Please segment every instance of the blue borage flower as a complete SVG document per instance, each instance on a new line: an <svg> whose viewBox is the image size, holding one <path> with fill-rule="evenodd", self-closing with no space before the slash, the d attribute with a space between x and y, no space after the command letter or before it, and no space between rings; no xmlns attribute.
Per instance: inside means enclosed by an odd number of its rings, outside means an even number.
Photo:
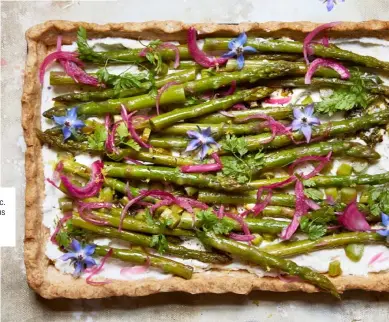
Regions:
<svg viewBox="0 0 389 322"><path fill-rule="evenodd" d="M76 107L67 111L67 112L66 116L59 116L61 117L53 116L53 118L55 123L62 126L62 130L64 137L64 141L66 140L80 128L84 127L85 126L84 122L78 119L77 118L77 107Z"/></svg>
<svg viewBox="0 0 389 322"><path fill-rule="evenodd" d="M303 111L302 110L298 108L294 108L293 111L294 119L291 126L293 131L301 131L305 137L308 144L310 142L312 133L312 126L320 124L320 120L316 117L313 116L314 108L313 104L310 104L305 107Z"/></svg>
<svg viewBox="0 0 389 322"><path fill-rule="evenodd" d="M81 245L76 239L73 239L71 243L71 251L63 255L59 259L64 261L71 260L71 264L73 264L75 269L72 276L78 277L85 269L96 265L95 260L90 256L94 253L96 246L95 244L86 245L83 248Z"/></svg>
<svg viewBox="0 0 389 322"><path fill-rule="evenodd" d="M225 58L231 58L236 56L237 60L238 68L242 69L244 65L244 53L256 53L257 51L256 49L250 46L244 46L244 45L247 41L247 36L245 33L241 33L238 37L234 39L229 42L228 47L231 50L220 57Z"/></svg>
<svg viewBox="0 0 389 322"><path fill-rule="evenodd" d="M337 2L337 0L325 0L324 3L326 3L327 8L328 12L332 10ZM340 0L339 1L343 2L346 0Z"/></svg>
<svg viewBox="0 0 389 322"><path fill-rule="evenodd" d="M216 148L220 148L220 146L211 135L211 128L209 127L203 130L202 131L200 127L198 127L198 131L199 132L190 130L191 131L187 131L187 134L191 140L188 145L185 151L187 152L195 150L199 148L202 148L199 152L199 158L202 160L207 155L208 151L211 147L210 145L214 145Z"/></svg>
<svg viewBox="0 0 389 322"><path fill-rule="evenodd" d="M376 232L382 236L386 236L389 241L389 216L387 214L383 213L381 213L381 218L382 224L385 228L381 230L379 230Z"/></svg>

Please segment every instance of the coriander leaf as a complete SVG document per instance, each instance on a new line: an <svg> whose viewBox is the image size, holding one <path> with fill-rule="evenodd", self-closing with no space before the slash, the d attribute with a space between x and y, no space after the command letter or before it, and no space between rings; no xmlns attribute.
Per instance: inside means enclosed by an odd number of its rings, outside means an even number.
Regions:
<svg viewBox="0 0 389 322"><path fill-rule="evenodd" d="M372 215L377 217L381 216L381 213L389 214L389 185L382 185L384 186L380 186L370 187L368 191L368 204L370 211Z"/></svg>
<svg viewBox="0 0 389 322"><path fill-rule="evenodd" d="M63 247L65 248L69 246L70 244L70 238L67 232L63 231L61 231L57 233L56 238L55 238L57 242L59 247Z"/></svg>
<svg viewBox="0 0 389 322"><path fill-rule="evenodd" d="M168 243L166 237L162 234L158 234L160 235L153 235L150 243L150 247L156 248L160 254L164 254L166 251L168 247Z"/></svg>
<svg viewBox="0 0 389 322"><path fill-rule="evenodd" d="M309 216L305 216L300 219L300 230L307 234L310 240L315 240L325 235L327 231L327 226L330 224L328 223L337 221L337 219L333 208L324 208L311 212Z"/></svg>
<svg viewBox="0 0 389 322"><path fill-rule="evenodd" d="M121 123L117 128L116 132L119 136L119 137L121 140L128 137L129 136L128 129L125 123Z"/></svg>
<svg viewBox="0 0 389 322"><path fill-rule="evenodd" d="M107 138L107 132L104 126L98 123L96 123L95 128L93 134L89 135L88 138L88 148L92 150L102 150L104 149L104 145Z"/></svg>
<svg viewBox="0 0 389 322"><path fill-rule="evenodd" d="M234 223L230 220L224 217L225 218L220 219L216 216L211 208L208 208L210 209L200 211L196 213L196 216L200 223L200 224L204 231L212 231L216 233L217 234L222 234L224 235L229 233L234 227Z"/></svg>
<svg viewBox="0 0 389 322"><path fill-rule="evenodd" d="M155 222L148 208L145 208L145 213L144 211L145 217L145 222L148 223L146 224L151 226L155 225Z"/></svg>
<svg viewBox="0 0 389 322"><path fill-rule="evenodd" d="M326 225L322 224L317 224L313 221L311 221L306 217L302 217L300 221L300 230L307 234L310 240L314 240L318 239L326 234L327 230L327 229Z"/></svg>
<svg viewBox="0 0 389 322"><path fill-rule="evenodd" d="M173 219L171 218L167 218L163 217L165 218L161 218L158 223L161 228L164 229L169 228L173 223Z"/></svg>
<svg viewBox="0 0 389 322"><path fill-rule="evenodd" d="M308 188L304 190L304 194L309 198L315 201L319 201L323 200L323 196L324 196L322 191L317 189L309 188Z"/></svg>
<svg viewBox="0 0 389 322"><path fill-rule="evenodd" d="M118 74L119 75L109 73L109 72L105 66L96 72L97 77L99 81L104 83L113 87L115 91L119 91L134 88L139 88L142 86L142 82L149 79L147 73L129 73L129 72Z"/></svg>
<svg viewBox="0 0 389 322"><path fill-rule="evenodd" d="M141 148L139 144L132 139L129 139L120 143L129 147L138 152Z"/></svg>

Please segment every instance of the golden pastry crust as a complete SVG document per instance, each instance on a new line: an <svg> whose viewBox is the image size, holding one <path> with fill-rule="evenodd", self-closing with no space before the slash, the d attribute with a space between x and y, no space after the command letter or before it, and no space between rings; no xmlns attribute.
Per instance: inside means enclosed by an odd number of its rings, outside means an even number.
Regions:
<svg viewBox="0 0 389 322"><path fill-rule="evenodd" d="M44 181L41 145L34 132L34 128L40 128L40 119L41 88L38 78L39 65L47 54L53 50L58 35L63 35L63 43L70 43L75 40L79 26L83 26L87 29L89 38L122 37L138 39L160 39L165 41L178 40L185 41L187 28L194 25L200 32L201 36L232 36L244 31L250 36L265 37L288 37L298 40L302 40L307 33L318 25L310 22L283 23L279 22L257 23L225 24L207 23L190 25L174 21L153 21L141 23L120 23L100 25L91 23L63 21L49 21L31 28L26 33L28 52L25 70L24 89L22 99L22 122L27 149L25 156L26 183L25 202L25 236L24 245L28 285L45 298L99 298L113 296L142 296L162 292L182 291L194 294L201 293L222 293L231 292L239 294L246 294L253 290L262 290L282 292L293 291L318 292L317 288L306 283L298 282L286 283L276 278L258 277L252 273L240 271L230 272L195 273L190 280L174 277L161 280L149 279L133 281L117 281L101 286L90 286L81 279L75 280L69 275L65 275L56 270L45 255L45 247L49 232L42 224L42 206L44 198ZM389 39L389 22L372 20L358 23L346 22L333 28L328 34L333 38L348 38L371 37ZM344 276L331 279L340 292L350 289L359 289L379 291L389 291L389 273L379 273L366 276Z"/></svg>

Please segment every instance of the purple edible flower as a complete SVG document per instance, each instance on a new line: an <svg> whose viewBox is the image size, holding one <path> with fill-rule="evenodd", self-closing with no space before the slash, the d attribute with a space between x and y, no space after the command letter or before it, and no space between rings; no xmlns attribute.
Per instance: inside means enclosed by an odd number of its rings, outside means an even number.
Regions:
<svg viewBox="0 0 389 322"><path fill-rule="evenodd" d="M326 0L324 1L326 4L328 12L332 10L337 2L335 1L337 0ZM346 0L341 0L339 1L343 2Z"/></svg>
<svg viewBox="0 0 389 322"><path fill-rule="evenodd" d="M231 58L236 56L237 60L238 68L242 69L244 65L244 53L256 53L257 51L256 49L250 46L244 46L244 45L247 41L247 36L245 33L241 33L238 37L234 39L229 42L228 47L230 51L222 55L223 58Z"/></svg>
<svg viewBox="0 0 389 322"><path fill-rule="evenodd" d="M77 118L77 109L76 107L67 111L67 112L66 116L53 116L54 122L58 124L58 125L62 125L62 130L64 137L64 141L66 140L80 128L84 127L85 126L84 122L78 119Z"/></svg>
<svg viewBox="0 0 389 322"><path fill-rule="evenodd" d="M381 216L382 224L385 228L381 229L383 230L379 230L376 232L382 236L386 236L389 241L389 216L387 214L383 213L381 213Z"/></svg>
<svg viewBox="0 0 389 322"><path fill-rule="evenodd" d="M73 264L75 269L73 276L78 277L85 269L96 265L95 260L90 256L95 252L96 245L92 244L82 247L79 242L74 238L71 243L71 248L72 252L69 252L63 255L59 259L64 261L71 260L71 264Z"/></svg>
<svg viewBox="0 0 389 322"><path fill-rule="evenodd" d="M211 135L211 128L209 127L203 130L201 130L199 126L198 128L198 132L190 130L191 131L187 131L187 134L191 140L188 145L185 151L187 152L192 151L196 149L201 148L200 152L199 153L199 157L202 161L207 154L209 149L211 148L210 145L215 145L217 149L221 147L220 146Z"/></svg>
<svg viewBox="0 0 389 322"><path fill-rule="evenodd" d="M312 126L320 124L320 120L316 117L313 116L314 109L313 104L309 104L311 105L306 106L303 111L298 108L294 108L293 111L294 119L292 123L291 127L293 131L301 131L305 137L308 144L310 142L312 133Z"/></svg>

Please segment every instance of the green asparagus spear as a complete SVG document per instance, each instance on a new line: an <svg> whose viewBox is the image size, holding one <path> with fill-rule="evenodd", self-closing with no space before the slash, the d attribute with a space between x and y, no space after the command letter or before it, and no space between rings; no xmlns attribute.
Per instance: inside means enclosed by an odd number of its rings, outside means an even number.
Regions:
<svg viewBox="0 0 389 322"><path fill-rule="evenodd" d="M220 192L205 190L200 190L197 199L202 202L209 204L228 204L235 205L252 204L257 202L257 195L256 191L250 192L243 194L229 194ZM295 203L295 196L291 194L280 194L273 194L270 203L272 205L290 207L294 207ZM265 193L261 198L262 201L267 197Z"/></svg>
<svg viewBox="0 0 389 322"><path fill-rule="evenodd" d="M150 119L150 123L153 129L160 130L178 122L203 115L226 109L239 102L257 100L266 97L273 91L265 87L260 87L252 89L239 91L232 95L226 97L210 100L198 105L185 108L174 109L173 111L156 116Z"/></svg>
<svg viewBox="0 0 389 322"><path fill-rule="evenodd" d="M363 158L372 161L378 160L380 156L375 150L364 145L355 142L341 141L331 141L329 142L322 142L305 146L299 146L287 149L283 149L278 151L266 154L263 158L262 162L262 166L256 169L256 172L262 171L278 167L282 167L291 163L300 157L307 156L320 156L327 155L331 150L334 155L340 155L357 158ZM155 147L166 148L174 146L174 148L181 148L186 147L183 141L178 138L153 138L149 142ZM221 158L222 162L232 158L226 156Z"/></svg>
<svg viewBox="0 0 389 322"><path fill-rule="evenodd" d="M307 187L327 188L328 187L347 187L359 185L379 185L384 184L389 182L389 172L379 174L371 175L361 174L354 176L316 176L310 179L303 181L303 184ZM281 178L268 179L252 181L245 186L251 186L251 190L257 189L264 186L275 183L280 182L287 179L287 177L279 177Z"/></svg>
<svg viewBox="0 0 389 322"><path fill-rule="evenodd" d="M288 62L279 62L268 65L264 64L260 68L246 69L229 73L218 73L217 75L200 79L183 84L186 94L200 93L201 92L218 89L224 86L229 86L234 81L238 84L246 83L253 84L261 80L274 78L286 75L295 74L295 70L299 68L299 64Z"/></svg>
<svg viewBox="0 0 389 322"><path fill-rule="evenodd" d="M293 276L297 276L310 283L324 290L329 292L339 299L339 295L335 287L328 278L321 274L315 272L307 267L299 266L293 262L267 253L260 250L256 247L234 241L230 239L218 236L211 232L199 232L198 235L199 239L205 244L225 252L230 253L243 259L256 264L266 271L273 269L284 272Z"/></svg>
<svg viewBox="0 0 389 322"><path fill-rule="evenodd" d="M161 154L142 151L137 152L137 151L130 149L118 149L118 153L115 155L109 155L109 157L115 160L120 160L126 157L146 162L151 162L155 164L169 166L173 167L185 165L190 165L195 163L195 161L189 158L180 157L176 157L168 154ZM59 149L68 151L76 153L82 152L86 152L94 154L104 154L105 150L100 150L90 149L86 142L76 142L72 140L68 140L64 142L61 135L53 135L46 132L41 132L40 130L36 130L37 135L41 142L45 143L52 147Z"/></svg>
<svg viewBox="0 0 389 322"><path fill-rule="evenodd" d="M292 117L293 109L290 105L285 107L269 108L251 109L239 111L228 111L228 116L218 113L212 114L202 117L193 119L193 122L203 124L216 124L224 122L235 122L244 119L244 118L252 115L261 114L269 115L275 119L278 120L288 119Z"/></svg>
<svg viewBox="0 0 389 322"><path fill-rule="evenodd" d="M113 99L105 101L84 103L77 106L77 111L78 115L93 116L104 116L107 114L120 114L121 105L125 105L128 111L134 111L142 109L154 107L156 103L156 97L151 94L145 94L127 98ZM175 103L184 103L186 99L184 90L181 85L173 85L166 90L161 96L160 100L160 104L163 105ZM44 112L43 116L50 118L54 116L62 116L66 114L66 110L75 106L71 106L69 107L58 107L52 108Z"/></svg>
<svg viewBox="0 0 389 322"><path fill-rule="evenodd" d="M251 233L265 233L275 235L279 234L283 229L287 227L290 221L283 221L271 219L246 218L245 221ZM185 212L181 215L181 220L178 225L179 228L191 230L195 227L199 228L201 227L201 223L197 218L193 219L193 215ZM242 231L241 225L235 220L228 217L224 217L223 220L228 221L232 226L234 231Z"/></svg>
<svg viewBox="0 0 389 322"><path fill-rule="evenodd" d="M98 64L108 64L137 63L141 63L147 61L146 57L140 56L140 54L143 49L141 48L130 49L110 51L94 51L91 47L87 46L78 46L79 56L83 61L87 61ZM171 49L167 48L159 48L158 51L160 54L163 61L171 61L175 59L175 51ZM191 59L188 49L186 45L178 46L179 54L181 59Z"/></svg>
<svg viewBox="0 0 389 322"><path fill-rule="evenodd" d="M338 79L336 78L326 78L314 77L309 85L305 84L305 78L296 78L277 80L273 80L265 84L268 85L266 86L279 88L286 87L304 87L308 86L317 87L334 87L345 86L347 87L355 85L352 82ZM374 94L380 94L384 95L389 96L389 86L379 84L375 84L367 83L365 85L368 90Z"/></svg>
<svg viewBox="0 0 389 322"><path fill-rule="evenodd" d="M238 83L254 83L261 79L272 78L284 75L293 70L294 66L288 62L284 64L280 64L275 67L265 67L262 69L251 69L228 73L221 73L215 76L193 81L180 85L173 86L169 88L162 94L160 104L185 103L185 93L193 94L230 85L233 80ZM148 94L127 98L115 99L99 102L91 102L80 105L78 109L78 115L104 115L108 113L115 114L119 114L121 104L126 105L129 111L137 110L155 106L155 97ZM48 118L65 114L66 107L56 107L44 112L43 115Z"/></svg>
<svg viewBox="0 0 389 322"><path fill-rule="evenodd" d="M219 137L223 135L228 134L240 135L257 133L266 132L270 129L266 127L264 122L252 122L244 124L230 124L228 123L210 124L179 123L164 129L163 130L163 135L170 135L187 136L187 131L198 131L198 128L202 129L211 128L211 132L215 137ZM285 124L287 122L282 122Z"/></svg>
<svg viewBox="0 0 389 322"><path fill-rule="evenodd" d="M143 221L135 219L132 217L128 216L124 218L122 228L125 230L143 233L152 234L162 234L172 236L177 236L192 237L195 235L191 231L183 229L168 229L161 225L155 224L147 223ZM121 209L111 209L110 213L92 212L94 216L102 220L107 222L109 226L115 227L119 227L120 219ZM79 214L74 213L75 217Z"/></svg>
<svg viewBox="0 0 389 322"><path fill-rule="evenodd" d="M323 124L312 128L312 138L326 140L332 137L351 134L364 129L368 129L372 127L389 123L389 110L382 111L367 115ZM255 151L261 148L273 149L274 148L279 148L293 143L292 139L287 135L278 135L270 142L271 136L270 132L261 134L244 137L249 151ZM186 147L188 143L188 139L176 137L160 137L154 136L150 139L150 143L153 147L181 149ZM304 142L305 138L301 132L293 132L293 137L296 142ZM223 141L218 142L223 145Z"/></svg>
<svg viewBox="0 0 389 322"><path fill-rule="evenodd" d="M372 244L385 244L385 238L376 233L368 232L345 232L347 233L342 233L326 236L316 240L285 241L278 244L266 246L261 249L262 251L276 256L285 257L289 257L312 252L319 250L335 248L355 243Z"/></svg>
<svg viewBox="0 0 389 322"><path fill-rule="evenodd" d="M278 61L268 61L246 60L244 67L246 69L255 68L263 68L263 66L276 66L281 63L285 64L288 62ZM307 72L307 65L303 62L294 62L289 64L293 67L293 72L289 72L289 74L300 75L305 75ZM339 74L332 69L320 67L315 73L315 76L327 77L331 77L338 78ZM230 72L240 70L237 61L230 59L227 63L223 71Z"/></svg>
<svg viewBox="0 0 389 322"><path fill-rule="evenodd" d="M152 241L152 237L142 234L124 231L119 232L117 228L114 228L102 226L97 226L85 221L79 217L72 217L72 225L97 234L111 238L115 238L127 241L134 245L146 247L151 247ZM229 263L231 260L228 256L220 254L189 249L185 247L170 243L167 243L165 251L166 253L174 255L181 258L190 259L196 259L203 262L210 263Z"/></svg>
<svg viewBox="0 0 389 322"><path fill-rule="evenodd" d="M217 190L234 191L246 191L258 189L258 188L282 181L287 179L287 177L282 177L270 179L255 180L243 185L239 184L230 178L220 177L196 173L183 173L178 169L174 169L165 167L133 165L126 165L115 163L105 163L104 171L107 177L122 178L138 180L162 181L169 182L182 186L192 186L202 188L208 188ZM317 176L303 182L306 187L330 187L334 186L338 187L360 185L374 185L383 184L389 182L389 172L381 174L373 175L341 176Z"/></svg>
<svg viewBox="0 0 389 322"><path fill-rule="evenodd" d="M330 58L347 61L350 61L363 66L382 69L385 70L389 70L389 63L387 62L381 61L373 57L360 55L340 48L334 45L327 47L320 44L310 44L315 56L326 58ZM295 53L303 54L303 43L298 41L275 39L261 39L249 38L245 46L252 46L260 52ZM208 51L228 51L228 43L231 39L221 38L214 38L210 39L205 39L203 50Z"/></svg>
<svg viewBox="0 0 389 322"><path fill-rule="evenodd" d="M389 110L379 112L362 116L323 124L312 128L312 138L323 138L323 140L336 136L344 135L348 135L364 129L368 129L375 126L389 123ZM274 140L269 143L265 143L271 138L271 134L266 133L253 136L246 136L245 138L248 150L256 150L261 147L270 148L278 148L292 143L291 138L287 135L282 135L276 136ZM299 142L303 142L305 138L301 132L293 132L293 139Z"/></svg>
<svg viewBox="0 0 389 322"><path fill-rule="evenodd" d="M284 54L276 53L273 53L269 54L256 54L248 55L245 59L246 61L257 60L264 60L273 61L273 60L277 61L281 60L282 61L296 61L300 59L302 55L292 54Z"/></svg>
<svg viewBox="0 0 389 322"><path fill-rule="evenodd" d="M79 101L84 102L95 101L99 101L111 99L115 99L124 98L147 93L151 89L153 85L151 82L143 82L139 88L134 87L134 88L118 90L112 89L108 89L101 91L94 91L76 92L68 94L64 94L56 97L52 100L57 101L66 102ZM196 78L196 69L188 69L186 70L177 72L156 80L154 85L159 88L170 82L182 83L190 81ZM64 81L64 77L62 77L60 81Z"/></svg>
<svg viewBox="0 0 389 322"><path fill-rule="evenodd" d="M343 141L332 141L328 142L321 142L312 144L305 146L299 146L292 148L284 149L266 154L263 159L263 167L256 171L262 171L278 167L282 167L291 163L300 157L309 156L322 156L327 154L332 151L333 155L340 155L357 158L361 158L373 161L378 160L381 156L373 149L369 148L366 146L355 142Z"/></svg>
<svg viewBox="0 0 389 322"><path fill-rule="evenodd" d="M164 272L170 274L176 275L189 280L192 276L193 268L189 266L172 260L167 258L159 257L161 256L152 255L142 251L133 249L123 249L113 248L106 246L96 246L94 254L101 256L105 256L111 248L113 250L111 256L111 257L119 259L123 261L130 262L136 264L144 265L148 260L150 266L155 267L160 269Z"/></svg>

